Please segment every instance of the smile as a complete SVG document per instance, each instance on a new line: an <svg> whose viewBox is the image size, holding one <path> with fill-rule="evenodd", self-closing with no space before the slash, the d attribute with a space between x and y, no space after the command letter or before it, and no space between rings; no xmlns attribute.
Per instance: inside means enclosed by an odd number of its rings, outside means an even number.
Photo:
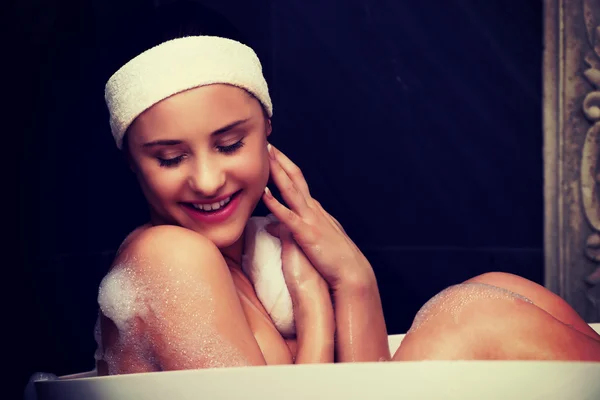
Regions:
<svg viewBox="0 0 600 400"><path fill-rule="evenodd" d="M240 202L240 191L212 203L181 203L182 207L191 218L199 222L206 223L219 223L224 222L232 216L236 210Z"/></svg>
<svg viewBox="0 0 600 400"><path fill-rule="evenodd" d="M192 206L198 210L203 211L215 211L220 209L224 207L228 204L230 203L232 196L228 196L226 199L210 204L191 204Z"/></svg>

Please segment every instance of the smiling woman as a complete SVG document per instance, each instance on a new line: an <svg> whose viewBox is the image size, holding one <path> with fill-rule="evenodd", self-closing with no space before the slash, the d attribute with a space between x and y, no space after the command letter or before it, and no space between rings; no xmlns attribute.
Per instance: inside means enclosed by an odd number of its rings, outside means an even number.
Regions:
<svg viewBox="0 0 600 400"><path fill-rule="evenodd" d="M106 86L106 99L111 115L111 128L117 145L123 152L139 183L150 209L150 221L130 234L122 244L109 272L100 285L99 302L101 312L97 327L97 366L99 375L161 370L229 366L333 361L333 313L327 286L306 260L299 271L311 279L297 281L304 286L295 292L297 336L284 339L259 300L252 284L241 268L246 226L266 187L272 160L268 154L267 139L271 132L272 106L260 62L252 50L239 41L223 37L236 30L196 3L178 2L156 10L160 24L159 42L130 60L111 77ZM142 76L153 85L140 84L130 76ZM204 20L211 29L199 31Z"/></svg>
<svg viewBox="0 0 600 400"><path fill-rule="evenodd" d="M243 89L229 85L215 84L192 89L166 99L154 105L142 114L133 122L124 139L125 148L142 190L150 205L152 222L156 225L167 224L181 226L202 234L220 248L237 245L230 257L236 260L241 254L241 242L232 244L232 237L239 238L266 185L269 174L266 139L271 132L270 121L266 118L260 103Z"/></svg>
<svg viewBox="0 0 600 400"><path fill-rule="evenodd" d="M97 368L100 375L185 369L284 364L441 359L531 359L600 360L600 337L560 298L539 285L513 275L492 272L453 286L431 299L418 314L411 329L395 354L391 354L375 275L369 262L340 225L312 196L301 171L286 155L268 143L273 108L260 62L252 49L240 42L206 31L189 33L166 25L165 30L178 32L127 61L107 82L105 96L116 146L123 150L150 207L150 221L127 236L99 289L100 315L97 326ZM281 296L289 291L295 328L293 334L284 334L257 293L259 289L241 265L250 250L245 246L252 213L261 199L273 214L265 231L278 239L268 252L275 255L286 285L268 288ZM208 12L194 3L174 3L175 22L195 20L198 9L204 18L212 18ZM277 200L266 187L269 179L279 188L285 204ZM259 267L274 261L271 257L258 258ZM158 8L158 16L171 15Z"/></svg>

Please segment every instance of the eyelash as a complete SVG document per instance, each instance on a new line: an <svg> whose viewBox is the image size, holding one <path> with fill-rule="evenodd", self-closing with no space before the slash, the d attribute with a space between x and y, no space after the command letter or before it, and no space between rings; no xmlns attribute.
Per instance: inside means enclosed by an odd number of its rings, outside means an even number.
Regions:
<svg viewBox="0 0 600 400"><path fill-rule="evenodd" d="M221 153L228 154L232 154L234 153L244 146L244 142L241 140L229 146L217 146L217 150ZM173 167L178 165L183 159L185 155L180 155L180 156L169 159L158 158L159 163L161 167Z"/></svg>
<svg viewBox="0 0 600 400"><path fill-rule="evenodd" d="M217 146L218 151L225 154L231 154L235 152L244 146L244 144L243 140L239 140L239 141L229 146Z"/></svg>
<svg viewBox="0 0 600 400"><path fill-rule="evenodd" d="M174 158L168 159L157 158L161 167L172 167L178 165L183 159L183 155Z"/></svg>

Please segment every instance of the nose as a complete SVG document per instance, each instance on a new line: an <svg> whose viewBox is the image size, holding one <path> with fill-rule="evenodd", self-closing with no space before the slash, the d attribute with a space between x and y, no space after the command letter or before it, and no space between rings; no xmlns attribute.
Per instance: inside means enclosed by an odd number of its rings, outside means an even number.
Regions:
<svg viewBox="0 0 600 400"><path fill-rule="evenodd" d="M225 172L219 167L218 163L214 163L210 158L205 158L202 160L198 160L190 171L188 181L191 188L205 197L217 196L221 187L225 184Z"/></svg>

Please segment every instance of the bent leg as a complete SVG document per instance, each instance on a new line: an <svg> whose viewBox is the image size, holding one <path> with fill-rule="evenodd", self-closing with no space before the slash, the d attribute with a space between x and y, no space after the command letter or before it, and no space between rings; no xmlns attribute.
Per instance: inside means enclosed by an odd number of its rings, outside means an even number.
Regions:
<svg viewBox="0 0 600 400"><path fill-rule="evenodd" d="M466 281L463 283L483 283L506 289L523 296L529 299L538 307L547 312L560 321L596 340L600 340L600 335L586 323L574 309L563 299L554 293L539 284L513 274L498 272L491 272L477 276Z"/></svg>
<svg viewBox="0 0 600 400"><path fill-rule="evenodd" d="M473 281L453 286L441 292L425 304L415 317L413 324L393 358L394 361L409 360L495 360L503 359L512 360L567 360L600 361L600 342L562 322L527 298L517 293L481 282Z"/></svg>

